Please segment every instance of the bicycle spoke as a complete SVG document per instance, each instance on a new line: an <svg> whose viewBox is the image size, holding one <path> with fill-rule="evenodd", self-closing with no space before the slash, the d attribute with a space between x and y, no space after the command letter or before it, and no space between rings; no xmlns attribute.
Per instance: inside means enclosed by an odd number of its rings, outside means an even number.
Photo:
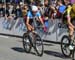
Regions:
<svg viewBox="0 0 75 60"><path fill-rule="evenodd" d="M29 39L30 41L30 37L26 34L24 34L23 39L23 47L25 51L25 52L29 53L31 49L30 43Z"/></svg>
<svg viewBox="0 0 75 60"><path fill-rule="evenodd" d="M43 42L40 37L40 36L37 35L35 39L36 41L35 46L36 44L36 50L38 55L42 56L43 54Z"/></svg>

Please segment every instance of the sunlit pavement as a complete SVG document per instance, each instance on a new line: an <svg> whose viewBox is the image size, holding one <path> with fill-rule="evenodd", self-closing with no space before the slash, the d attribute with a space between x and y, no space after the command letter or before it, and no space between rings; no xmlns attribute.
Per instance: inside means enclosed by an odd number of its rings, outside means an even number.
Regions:
<svg viewBox="0 0 75 60"><path fill-rule="evenodd" d="M60 46L60 44L56 44L48 42L44 42L44 53L42 57L36 56L33 49L32 49L31 53L28 53L28 54L24 52L22 44L22 39L21 38L17 38L4 36L0 36L0 60L71 60L68 58L64 57L64 56L61 51Z"/></svg>

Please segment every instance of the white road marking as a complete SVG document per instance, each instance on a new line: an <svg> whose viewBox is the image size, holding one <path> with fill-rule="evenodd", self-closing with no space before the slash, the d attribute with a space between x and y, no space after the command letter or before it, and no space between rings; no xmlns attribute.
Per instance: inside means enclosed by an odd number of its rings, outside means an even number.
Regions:
<svg viewBox="0 0 75 60"><path fill-rule="evenodd" d="M0 36L0 37L5 38L10 38L7 36Z"/></svg>

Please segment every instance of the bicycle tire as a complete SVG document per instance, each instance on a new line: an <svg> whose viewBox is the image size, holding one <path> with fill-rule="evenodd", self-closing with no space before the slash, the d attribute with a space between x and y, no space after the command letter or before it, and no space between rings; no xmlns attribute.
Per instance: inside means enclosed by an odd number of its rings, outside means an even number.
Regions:
<svg viewBox="0 0 75 60"><path fill-rule="evenodd" d="M43 41L39 35L37 34L35 34L35 44L34 48L38 56L42 56L44 51ZM42 47L40 49L42 50L38 50L39 48L37 47L40 46ZM36 43L39 42L41 43ZM37 45L38 45L38 46L37 46Z"/></svg>
<svg viewBox="0 0 75 60"><path fill-rule="evenodd" d="M26 33L24 33L23 36L23 46L24 50L26 53L30 53L32 47L30 41L31 40L30 36ZM27 43L26 39L30 40L29 41L29 43Z"/></svg>
<svg viewBox="0 0 75 60"><path fill-rule="evenodd" d="M72 56L72 60L75 60L74 57L74 50L71 51Z"/></svg>
<svg viewBox="0 0 75 60"><path fill-rule="evenodd" d="M69 45L70 45L70 38L66 35L63 36L61 40L61 50L64 56L69 57L71 56L71 50L67 48L69 48ZM67 39L67 43L66 42L64 43L64 40ZM63 47L63 46L65 46ZM68 51L67 50L68 49ZM65 51L66 51L66 52ZM69 52L68 52L69 51Z"/></svg>

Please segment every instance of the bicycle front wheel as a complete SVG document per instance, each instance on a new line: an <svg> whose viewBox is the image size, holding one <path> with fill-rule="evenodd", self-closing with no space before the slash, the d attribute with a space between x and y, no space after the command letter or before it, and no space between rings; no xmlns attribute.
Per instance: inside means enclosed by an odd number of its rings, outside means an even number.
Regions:
<svg viewBox="0 0 75 60"><path fill-rule="evenodd" d="M35 48L38 56L42 56L43 54L44 49L43 45L43 41L39 35L37 34L35 34Z"/></svg>
<svg viewBox="0 0 75 60"><path fill-rule="evenodd" d="M23 46L24 50L26 53L30 53L32 47L31 46L30 39L31 39L29 35L26 33L24 33L23 38Z"/></svg>
<svg viewBox="0 0 75 60"><path fill-rule="evenodd" d="M68 36L64 35L61 40L61 50L63 54L67 57L70 57L71 53L71 50L69 49L70 43L70 38Z"/></svg>

